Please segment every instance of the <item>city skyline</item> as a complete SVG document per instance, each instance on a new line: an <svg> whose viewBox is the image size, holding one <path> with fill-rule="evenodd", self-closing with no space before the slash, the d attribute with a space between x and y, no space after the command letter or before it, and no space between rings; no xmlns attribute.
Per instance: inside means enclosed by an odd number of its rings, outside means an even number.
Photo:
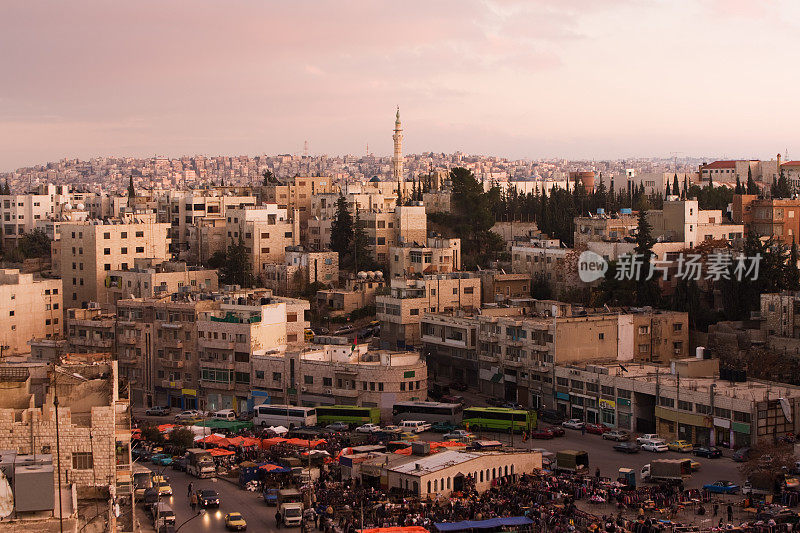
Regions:
<svg viewBox="0 0 800 533"><path fill-rule="evenodd" d="M392 155L391 123L397 104L403 113L404 153L455 152L522 158L608 159L708 155L767 159L795 147L789 101L794 74L784 69L781 51L797 46L796 6L787 2L697 1L680 4L616 0L605 2L512 1L405 3L314 2L298 6L240 1L218 6L211 2L138 3L135 8L80 0L67 5L9 2L0 7L0 61L8 80L0 90L0 171L70 157L226 154L301 153L307 140L312 154L361 154ZM770 97L757 99L767 85Z"/></svg>

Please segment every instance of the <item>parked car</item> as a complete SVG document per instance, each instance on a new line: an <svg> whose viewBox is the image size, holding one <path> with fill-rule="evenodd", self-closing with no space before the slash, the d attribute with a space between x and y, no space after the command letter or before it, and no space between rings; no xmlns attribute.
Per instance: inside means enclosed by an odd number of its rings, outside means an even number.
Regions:
<svg viewBox="0 0 800 533"><path fill-rule="evenodd" d="M461 392L466 391L468 387L465 383L461 382L454 382L450 384L450 387L454 389L454 390L461 391Z"/></svg>
<svg viewBox="0 0 800 533"><path fill-rule="evenodd" d="M366 433L371 434L380 431L380 426L376 424L368 423L363 425L356 428L355 431L357 433Z"/></svg>
<svg viewBox="0 0 800 533"><path fill-rule="evenodd" d="M172 466L171 464L172 469L179 471L186 471L187 458L183 457L173 458Z"/></svg>
<svg viewBox="0 0 800 533"><path fill-rule="evenodd" d="M621 430L610 430L602 434L602 438L608 440L612 440L622 442L630 440L630 435L627 431Z"/></svg>
<svg viewBox="0 0 800 533"><path fill-rule="evenodd" d="M161 406L153 406L155 407L148 408L145 413L148 416L165 416L169 414L171 410L167 407Z"/></svg>
<svg viewBox="0 0 800 533"><path fill-rule="evenodd" d="M199 508L220 507L220 497L217 491L209 489L202 489L197 491L196 491L198 502Z"/></svg>
<svg viewBox="0 0 800 533"><path fill-rule="evenodd" d="M523 409L523 407L521 404L514 402L506 402L501 406L504 408L519 410Z"/></svg>
<svg viewBox="0 0 800 533"><path fill-rule="evenodd" d="M444 403L459 404L464 405L465 401L464 396L454 395L446 395L441 398L440 402Z"/></svg>
<svg viewBox="0 0 800 533"><path fill-rule="evenodd" d="M403 429L396 425L387 425L382 428L382 432L392 434L397 434L402 433Z"/></svg>
<svg viewBox="0 0 800 533"><path fill-rule="evenodd" d="M743 447L738 449L734 452L732 457L733 461L738 462L745 462L749 459L750 453L750 447Z"/></svg>
<svg viewBox="0 0 800 533"><path fill-rule="evenodd" d="M413 432L406 431L401 433L397 436L398 440L401 440L410 442L414 441L419 440L419 435Z"/></svg>
<svg viewBox="0 0 800 533"><path fill-rule="evenodd" d="M448 433L443 436L444 440L455 440L470 439L474 439L475 435L465 430L461 429L457 429Z"/></svg>
<svg viewBox="0 0 800 533"><path fill-rule="evenodd" d="M613 450L625 453L639 453L639 447L636 443L628 442L619 442L613 446Z"/></svg>
<svg viewBox="0 0 800 533"><path fill-rule="evenodd" d="M237 531L242 531L246 530L247 525L245 520L241 514L237 512L233 512L226 514L224 519L226 528L230 530Z"/></svg>
<svg viewBox="0 0 800 533"><path fill-rule="evenodd" d="M693 460L691 460L690 465L690 467L692 471L699 471L702 465L699 461Z"/></svg>
<svg viewBox="0 0 800 533"><path fill-rule="evenodd" d="M544 439L549 440L555 437L554 433L549 429L545 428L545 429L534 430L530 432L530 437L534 439Z"/></svg>
<svg viewBox="0 0 800 533"><path fill-rule="evenodd" d="M695 456L709 458L717 458L722 456L722 453L720 449L715 447L709 446L703 446L694 448L693 453Z"/></svg>
<svg viewBox="0 0 800 533"><path fill-rule="evenodd" d="M668 443L668 447L670 451L686 452L692 451L694 445L685 440L676 440Z"/></svg>
<svg viewBox="0 0 800 533"><path fill-rule="evenodd" d="M740 490L740 486L730 481L725 480L721 480L713 483L703 485L703 489L709 492L719 494L737 494Z"/></svg>
<svg viewBox="0 0 800 533"><path fill-rule="evenodd" d="M451 432L458 427L448 422L439 422L432 425L431 431L441 433L447 433Z"/></svg>
<svg viewBox="0 0 800 533"><path fill-rule="evenodd" d="M561 424L564 428L578 430L584 428L585 424L584 422L578 419L573 418L566 421Z"/></svg>
<svg viewBox="0 0 800 533"><path fill-rule="evenodd" d="M348 431L349 429L349 424L342 422L335 422L326 426L326 429L333 431L340 432Z"/></svg>
<svg viewBox="0 0 800 533"><path fill-rule="evenodd" d="M600 424L595 424L591 423L585 425L585 431L588 433L601 435L611 430L607 426Z"/></svg>
<svg viewBox="0 0 800 533"><path fill-rule="evenodd" d="M656 434L644 434L636 438L636 443L641 444L646 441L653 440L663 440Z"/></svg>
<svg viewBox="0 0 800 533"><path fill-rule="evenodd" d="M164 466L171 465L173 461L172 457L170 455L161 453L162 454L156 454L151 457L151 463Z"/></svg>
<svg viewBox="0 0 800 533"><path fill-rule="evenodd" d="M175 415L175 420L181 421L184 420L195 420L203 418L203 413L198 410L185 410Z"/></svg>
<svg viewBox="0 0 800 533"><path fill-rule="evenodd" d="M553 434L556 437L561 437L565 436L565 431L561 426L555 425L548 428Z"/></svg>
<svg viewBox="0 0 800 533"><path fill-rule="evenodd" d="M641 449L645 451L655 452L658 453L667 452L669 449L666 443L662 440L650 440L645 442L641 444Z"/></svg>

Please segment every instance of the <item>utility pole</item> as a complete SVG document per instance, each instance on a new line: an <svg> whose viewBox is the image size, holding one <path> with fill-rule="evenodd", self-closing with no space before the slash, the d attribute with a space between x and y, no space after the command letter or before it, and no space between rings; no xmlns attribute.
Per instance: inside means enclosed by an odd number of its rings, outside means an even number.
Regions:
<svg viewBox="0 0 800 533"><path fill-rule="evenodd" d="M57 461L58 475L57 473L58 487L59 513L59 529L60 533L63 533L63 511L62 498L61 475L61 463L60 444L59 421L59 414L58 409L59 405L59 401L57 393L56 376L57 367L54 362L54 396L53 403L55 411L56 440L57 450Z"/></svg>

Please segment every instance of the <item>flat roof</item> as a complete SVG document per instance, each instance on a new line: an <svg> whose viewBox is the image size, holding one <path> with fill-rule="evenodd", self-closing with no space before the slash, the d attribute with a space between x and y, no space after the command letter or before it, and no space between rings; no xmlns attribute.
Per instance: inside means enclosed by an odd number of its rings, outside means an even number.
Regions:
<svg viewBox="0 0 800 533"><path fill-rule="evenodd" d="M411 461L407 463L390 468L390 470L399 473L407 474L422 475L438 471L442 469L464 463L477 458L481 457L481 454L467 452L453 451L445 451Z"/></svg>

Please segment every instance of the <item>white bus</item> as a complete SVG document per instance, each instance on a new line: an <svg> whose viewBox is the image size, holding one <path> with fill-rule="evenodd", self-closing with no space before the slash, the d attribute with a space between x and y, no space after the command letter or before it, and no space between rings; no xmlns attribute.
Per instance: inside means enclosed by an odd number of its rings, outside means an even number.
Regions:
<svg viewBox="0 0 800 533"><path fill-rule="evenodd" d="M262 404L255 407L253 421L254 425L263 427L274 426L283 426L289 429L302 426L315 426L317 423L317 416L315 408L287 405Z"/></svg>
<svg viewBox="0 0 800 533"><path fill-rule="evenodd" d="M425 421L431 423L446 422L455 425L461 424L463 413L463 408L462 404L418 401L406 401L393 404L393 415L394 423L398 424L405 420Z"/></svg>

